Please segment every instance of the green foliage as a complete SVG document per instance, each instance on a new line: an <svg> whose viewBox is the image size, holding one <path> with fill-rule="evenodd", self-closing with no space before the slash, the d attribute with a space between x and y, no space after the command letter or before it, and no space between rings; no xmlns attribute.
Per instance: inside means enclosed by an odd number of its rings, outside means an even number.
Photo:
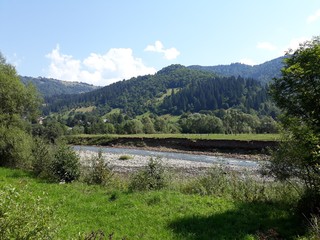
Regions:
<svg viewBox="0 0 320 240"><path fill-rule="evenodd" d="M147 166L146 166L141 170L136 173L132 178L129 185L129 190L134 191L139 191L158 190L163 188L168 185L167 179L168 181L164 168L160 162L151 158L149 161Z"/></svg>
<svg viewBox="0 0 320 240"><path fill-rule="evenodd" d="M286 191L277 198L270 201L256 201L248 202L231 199L226 196L217 197L213 195L203 196L196 194L184 194L177 190L168 190L129 192L125 189L116 189L112 186L103 187L75 182L63 185L41 182L20 171L0 168L0 183L19 189L19 194L24 185L28 187L20 196L17 203L29 210L25 212L22 208L15 216L33 219L38 217L41 224L41 214L37 214L37 207L30 201L23 201L23 199L36 199L40 195L43 201L39 204L40 209L52 209L54 214L45 224L57 225L59 219L63 219L63 224L59 224L59 229L55 229L57 234L52 236L53 239L76 239L87 236L101 236L102 231L107 240L110 234L113 239L227 239L234 239L235 235L239 239L256 239L257 234L266 236L272 229L277 232L279 239L297 239L305 234L292 213L292 205L282 204L280 196L289 195L294 191ZM22 225L14 230L18 231L27 225ZM277 189L287 189L284 185ZM36 239L46 239L44 236ZM43 192L47 193L43 199ZM271 182L265 182L266 186Z"/></svg>
<svg viewBox="0 0 320 240"><path fill-rule="evenodd" d="M257 180L245 173L237 173L223 170L222 168L217 167L212 169L205 175L189 182L182 188L182 192L190 194L211 195L222 197L227 197L235 200L246 201L244 202L266 201L264 202L279 200L291 204L296 201L299 195L296 191L296 189L302 189L298 184L290 185L271 183L267 184L261 180Z"/></svg>
<svg viewBox="0 0 320 240"><path fill-rule="evenodd" d="M272 152L272 160L267 167L270 172L269 174L274 176L278 179L282 181L293 179L297 179L302 180L306 189L304 195L301 200L298 207L297 212L303 216L309 217L313 214L320 214L320 171L319 167L320 159L320 149L319 145L320 141L320 135L316 133L296 119L286 120L286 121L286 128L287 132L283 134L283 139L277 149Z"/></svg>
<svg viewBox="0 0 320 240"><path fill-rule="evenodd" d="M0 239L6 240L13 239L52 239L56 236L58 220L54 214L53 208L47 207L44 200L48 197L44 194L36 197L29 194L29 189L22 189L18 190L10 185L0 186Z"/></svg>
<svg viewBox="0 0 320 240"><path fill-rule="evenodd" d="M228 77L233 76L241 76L245 78L250 78L255 79L263 83L267 83L271 81L275 77L280 77L281 71L282 66L283 68L283 61L284 57L280 57L264 63L259 65L252 66L244 64L238 63L233 63L229 65L207 66L191 66L188 68L199 70L211 72L215 73L220 76Z"/></svg>
<svg viewBox="0 0 320 240"><path fill-rule="evenodd" d="M52 179L57 182L62 181L68 183L78 179L80 175L80 168L79 157L71 147L63 143L60 143L55 151L53 160L50 167L51 169Z"/></svg>
<svg viewBox="0 0 320 240"><path fill-rule="evenodd" d="M224 126L225 133L229 134L250 133L255 133L259 131L260 124L260 120L257 116L250 114L243 113L243 112L236 109L230 109L226 110L222 119Z"/></svg>
<svg viewBox="0 0 320 240"><path fill-rule="evenodd" d="M140 120L136 119L131 120L125 121L122 127L122 133L127 134L134 134L143 133L143 125Z"/></svg>
<svg viewBox="0 0 320 240"><path fill-rule="evenodd" d="M202 110L212 110L242 107L247 111L251 109L258 111L261 104L269 101L267 94L267 89L258 82L252 79L247 79L231 77L226 78L211 76L207 76L206 78L193 80L186 86L176 93L165 98L163 102L159 107L159 113L169 113L179 115L185 112L198 112Z"/></svg>
<svg viewBox="0 0 320 240"><path fill-rule="evenodd" d="M64 94L74 94L88 92L96 89L100 87L90 85L85 83L73 82L60 81L60 80L44 78L42 77L34 78L32 77L20 76L21 81L26 85L30 84L34 85L41 94L46 98Z"/></svg>
<svg viewBox="0 0 320 240"><path fill-rule="evenodd" d="M285 131L284 138L279 147L273 154L272 160L268 170L280 180L286 180L292 178L296 178L302 180L306 188L305 194L302 198L298 207L298 211L308 218L313 214L320 214L320 115L320 37L316 37L309 41L303 42L295 52L289 51L288 57L285 62L285 66L282 71L282 77L274 80L271 86L271 93L279 107L283 109L285 114L282 120L282 124Z"/></svg>
<svg viewBox="0 0 320 240"><path fill-rule="evenodd" d="M161 70L155 75L142 76L124 81L118 82L91 92L79 95L65 95L55 99L50 99L45 111L57 112L66 108L71 109L80 106L96 106L98 110L107 104L110 109L121 109L121 111L131 118L149 111L161 115L167 113L173 113L176 115L180 115L185 112L197 112L204 110L226 109L232 107L237 107L242 106L248 113L250 109L261 110L268 115L273 108L267 96L267 87L252 79L245 79L242 77L218 77L213 73L190 69L180 65L171 65ZM149 132L153 128L144 130L144 132ZM242 75L238 73L234 76ZM167 96L162 98L158 96ZM101 116L105 114L98 114ZM110 122L115 123L111 120Z"/></svg>
<svg viewBox="0 0 320 240"><path fill-rule="evenodd" d="M179 122L181 129L183 133L223 133L224 131L222 120L217 117L211 115L207 115L196 113L194 114L184 115L180 118Z"/></svg>
<svg viewBox="0 0 320 240"><path fill-rule="evenodd" d="M31 86L24 87L24 86L20 81L15 69L12 65L6 63L5 58L0 54L0 103L1 101L0 110L0 114L5 114L12 115L16 114L29 119L33 117L38 110L39 103L38 96L34 90L35 89Z"/></svg>
<svg viewBox="0 0 320 240"><path fill-rule="evenodd" d="M106 163L101 151L99 151L97 156L93 156L90 160L91 164L88 168L86 174L85 178L85 182L89 184L107 185L111 180L113 176L112 168Z"/></svg>
<svg viewBox="0 0 320 240"><path fill-rule="evenodd" d="M121 155L119 158L119 160L127 160L132 159L132 156L126 155Z"/></svg>
<svg viewBox="0 0 320 240"><path fill-rule="evenodd" d="M27 169L30 168L32 159L32 138L23 128L16 125L15 123L22 123L17 116L14 120L13 116L11 116L12 121L9 126L0 121L0 166L18 167Z"/></svg>
<svg viewBox="0 0 320 240"><path fill-rule="evenodd" d="M47 179L50 178L51 174L51 167L54 157L54 151L53 146L47 143L44 139L37 137L35 138L34 139L34 143L32 151L33 154L32 171L35 175L41 178Z"/></svg>
<svg viewBox="0 0 320 240"><path fill-rule="evenodd" d="M40 102L39 97L33 86L29 85L26 87L20 82L15 69L12 65L6 63L5 59L0 52L0 131L0 165L5 166L26 168L30 168L32 157L32 138L29 133L28 130L31 121L35 121L38 111L38 107Z"/></svg>
<svg viewBox="0 0 320 240"><path fill-rule="evenodd" d="M274 81L271 86L271 93L274 99L280 108L284 109L288 115L300 118L304 122L309 125L318 132L320 132L320 74L320 37L314 37L312 40L301 43L299 48L295 52L289 51L282 73L282 77L274 79Z"/></svg>

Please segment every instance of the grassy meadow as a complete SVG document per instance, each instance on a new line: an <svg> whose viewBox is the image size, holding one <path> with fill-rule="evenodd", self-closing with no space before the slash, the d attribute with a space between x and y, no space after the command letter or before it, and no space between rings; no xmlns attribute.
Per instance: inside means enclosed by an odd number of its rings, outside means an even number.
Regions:
<svg viewBox="0 0 320 240"><path fill-rule="evenodd" d="M0 192L7 200L0 200L0 210L4 208L7 201L13 206L8 209L6 214L13 219L20 215L21 226L30 227L27 222L38 222L37 217L47 219L44 226L54 232L52 239L187 239L191 240L202 239L298 239L303 232L292 210L297 198L293 188L287 185L280 185L273 183L262 183L258 184L250 181L242 183L231 178L219 177L215 174L210 177L200 179L180 180L173 180L161 190L133 191L128 188L130 178L124 178L115 175L107 185L89 185L80 181L67 184L50 183L34 178L26 172L4 168L0 168Z"/></svg>

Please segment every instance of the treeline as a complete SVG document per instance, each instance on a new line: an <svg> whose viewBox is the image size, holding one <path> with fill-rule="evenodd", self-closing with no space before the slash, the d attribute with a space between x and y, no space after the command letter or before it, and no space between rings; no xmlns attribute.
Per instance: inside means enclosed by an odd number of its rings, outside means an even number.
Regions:
<svg viewBox="0 0 320 240"><path fill-rule="evenodd" d="M154 114L145 115L135 118L130 118L129 116L119 112L112 113L102 118L96 113L91 112L89 113L70 112L69 116L65 119L59 118L49 117L45 119L42 125L38 124L33 126L34 134L41 133L41 135L58 137L57 134L61 135L66 134L120 134L136 134L143 133L147 134L160 133L222 133L229 134L252 133L276 133L278 130L276 121L271 116L259 116L255 114L247 114L238 109L226 109L228 110L206 111L202 111L202 113L186 113L182 115L177 119L174 119L168 115L158 116Z"/></svg>

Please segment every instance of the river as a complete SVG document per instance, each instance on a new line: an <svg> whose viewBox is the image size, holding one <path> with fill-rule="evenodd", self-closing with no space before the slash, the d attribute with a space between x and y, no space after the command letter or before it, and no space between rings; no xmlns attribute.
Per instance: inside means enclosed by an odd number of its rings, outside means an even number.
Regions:
<svg viewBox="0 0 320 240"><path fill-rule="evenodd" d="M123 148L108 147L86 146L73 146L76 151L84 151L97 152L102 151L102 153L107 153L123 155L150 156L148 157L171 159L182 160L196 162L211 163L223 165L232 166L251 168L259 168L260 164L255 161L246 160L234 158L228 158L220 156L215 156L199 155L184 153L171 152L157 151L145 150L141 149Z"/></svg>

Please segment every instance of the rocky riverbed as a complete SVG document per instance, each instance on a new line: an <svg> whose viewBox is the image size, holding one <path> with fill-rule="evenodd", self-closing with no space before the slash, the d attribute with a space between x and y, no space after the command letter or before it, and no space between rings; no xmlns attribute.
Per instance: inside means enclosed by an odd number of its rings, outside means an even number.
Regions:
<svg viewBox="0 0 320 240"><path fill-rule="evenodd" d="M234 171L242 173L248 173L252 174L257 175L260 165L249 166L226 163L224 164L220 162L209 162L193 161L182 159L171 158L163 157L159 158L157 157L153 157L154 159L156 158L163 166L172 171L186 175L198 176L206 172L213 167L219 167L227 171ZM129 173L134 172L143 167L147 165L151 157L149 156L121 153L113 153L102 151L102 157L107 164L116 172L121 173ZM79 148L80 149L76 149L80 156L81 164L85 166L90 166L93 157L98 156L97 151ZM243 155L240 159L244 159ZM203 157L207 157L204 154Z"/></svg>

